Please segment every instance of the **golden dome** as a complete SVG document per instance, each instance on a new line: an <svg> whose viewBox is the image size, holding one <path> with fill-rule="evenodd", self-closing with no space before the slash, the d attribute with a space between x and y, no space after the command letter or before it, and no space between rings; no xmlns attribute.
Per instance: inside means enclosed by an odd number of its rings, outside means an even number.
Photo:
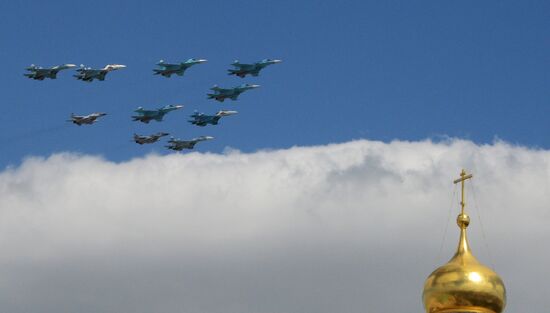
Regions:
<svg viewBox="0 0 550 313"><path fill-rule="evenodd" d="M423 302L427 313L501 313L504 309L506 302L506 292L502 279L492 270L478 262L469 249L466 233L470 220L468 215L464 213L464 200L461 201L462 212L456 219L461 231L457 251L450 261L437 269L428 277L424 285L423 296ZM464 170L461 176L465 178Z"/></svg>

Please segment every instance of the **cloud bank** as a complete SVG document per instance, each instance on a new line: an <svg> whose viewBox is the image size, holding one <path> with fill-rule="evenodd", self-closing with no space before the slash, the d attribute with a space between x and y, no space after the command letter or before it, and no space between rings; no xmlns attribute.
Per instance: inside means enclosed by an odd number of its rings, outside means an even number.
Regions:
<svg viewBox="0 0 550 313"><path fill-rule="evenodd" d="M489 145L478 145L464 140L406 142L396 141L389 143L360 140L347 143L259 152L248 154L232 151L222 154L189 153L164 156L151 155L121 163L113 163L96 156L59 154L46 158L28 158L21 166L4 170L0 175L0 306L2 312L163 313L183 312L198 313L423 312L420 297L424 280L430 272L450 258L456 246L459 234L454 219L458 213L458 201L452 181L463 167L474 173L473 187L468 188L467 208L471 216L470 239L474 253L483 263L494 267L503 278L508 289L508 312L523 312L527 305L533 313L546 310L550 257L547 247L550 237L550 151L530 149L499 142Z"/></svg>

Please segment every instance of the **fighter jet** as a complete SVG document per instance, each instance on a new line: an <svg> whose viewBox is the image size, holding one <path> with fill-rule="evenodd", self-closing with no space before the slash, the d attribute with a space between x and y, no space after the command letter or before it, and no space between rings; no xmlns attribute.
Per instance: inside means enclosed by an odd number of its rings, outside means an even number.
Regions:
<svg viewBox="0 0 550 313"><path fill-rule="evenodd" d="M164 146L169 149L177 151L180 151L184 149L193 149L196 144L201 141L209 140L214 139L214 137L208 136L202 136L189 140L182 140L173 138L173 137L168 141L169 145Z"/></svg>
<svg viewBox="0 0 550 313"><path fill-rule="evenodd" d="M140 121L144 123L148 123L152 120L155 120L159 122L163 120L164 115L174 110L183 108L183 105L167 105L163 107L155 110L147 110L142 107L140 107L133 112L138 112L138 116L132 116L133 121Z"/></svg>
<svg viewBox="0 0 550 313"><path fill-rule="evenodd" d="M156 64L162 68L158 69L153 69L155 75L161 75L165 77L170 78L173 73L179 76L183 76L185 70L194 65L206 62L208 61L204 59L199 59L191 58L184 62L177 64L173 64L165 63L162 59Z"/></svg>
<svg viewBox="0 0 550 313"><path fill-rule="evenodd" d="M56 79L56 74L61 70L72 68L77 66L73 64L67 64L59 65L49 68L43 68L39 66L33 64L29 67L25 69L32 73L26 73L23 75L31 79L40 80L44 80L45 78Z"/></svg>
<svg viewBox="0 0 550 313"><path fill-rule="evenodd" d="M261 70L269 65L279 63L283 60L269 59L264 59L264 60L250 64L245 64L241 63L237 60L232 63L235 69L228 69L228 75L234 75L238 76L242 78L246 77L246 75L251 75L255 77L258 76Z"/></svg>
<svg viewBox="0 0 550 313"><path fill-rule="evenodd" d="M98 118L107 115L106 113L93 113L91 114L82 116L74 115L76 114L71 114L69 122L71 122L80 126L84 124L91 124L95 123Z"/></svg>
<svg viewBox="0 0 550 313"><path fill-rule="evenodd" d="M194 119L193 120L189 120L189 122L195 125L203 127L207 125L208 124L217 125L219 121L222 117L231 115L239 113L236 111L230 111L220 110L222 111L218 111L215 115L207 115L203 113L200 113L196 111L190 116Z"/></svg>
<svg viewBox="0 0 550 313"><path fill-rule="evenodd" d="M82 81L91 82L95 79L97 79L104 82L106 74L112 71L127 67L124 65L114 64L110 64L101 69L93 69L90 67L86 67L81 64L80 68L76 70L79 73L73 76Z"/></svg>
<svg viewBox="0 0 550 313"><path fill-rule="evenodd" d="M161 137L169 135L168 133L160 132L159 133L150 135L149 136L145 136L134 134L134 136L133 138L135 142L141 145L146 144L154 143L158 141Z"/></svg>
<svg viewBox="0 0 550 313"><path fill-rule="evenodd" d="M207 94L208 99L214 99L218 101L223 102L227 98L233 100L237 100L238 96L242 93L247 90L256 88L261 86L250 84L243 84L233 88L221 88L216 85L209 90L212 90L216 93L212 94Z"/></svg>

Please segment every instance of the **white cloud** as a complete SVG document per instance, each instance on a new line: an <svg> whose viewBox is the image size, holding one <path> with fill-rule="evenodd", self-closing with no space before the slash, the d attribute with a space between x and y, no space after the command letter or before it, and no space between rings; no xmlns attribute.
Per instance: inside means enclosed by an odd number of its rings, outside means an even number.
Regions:
<svg viewBox="0 0 550 313"><path fill-rule="evenodd" d="M194 153L163 156L152 155L122 163L113 163L95 156L59 154L46 158L29 158L19 167L0 172L0 305L3 312L129 312L288 313L313 312L423 312L420 296L424 278L438 265L449 259L457 241L457 229L453 224L459 205L454 201L451 221L448 220L454 178L462 167L474 172L475 200L470 188L468 202L472 218L470 237L476 256L488 265L495 265L509 289L508 312L519 312L527 305L535 312L544 312L546 283L550 278L546 269L550 256L545 247L550 237L550 151L529 149L498 142L491 145L477 145L469 141L455 140L440 143L396 141L389 143L362 140L341 144L260 152L247 154L231 151L223 155ZM480 208L484 231L477 217L476 207ZM440 248L446 226L445 246L441 253Z"/></svg>

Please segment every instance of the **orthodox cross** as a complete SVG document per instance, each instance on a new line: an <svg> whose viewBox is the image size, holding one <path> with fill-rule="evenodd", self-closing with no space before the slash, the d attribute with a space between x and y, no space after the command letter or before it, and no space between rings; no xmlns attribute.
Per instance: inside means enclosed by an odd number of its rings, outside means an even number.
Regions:
<svg viewBox="0 0 550 313"><path fill-rule="evenodd" d="M461 178L454 180L453 184L461 183L461 203L460 201L461 209L461 214L464 214L465 201L464 198L464 189L465 181L468 179L472 178L474 176L471 174L466 174L465 170L463 169L460 174Z"/></svg>

